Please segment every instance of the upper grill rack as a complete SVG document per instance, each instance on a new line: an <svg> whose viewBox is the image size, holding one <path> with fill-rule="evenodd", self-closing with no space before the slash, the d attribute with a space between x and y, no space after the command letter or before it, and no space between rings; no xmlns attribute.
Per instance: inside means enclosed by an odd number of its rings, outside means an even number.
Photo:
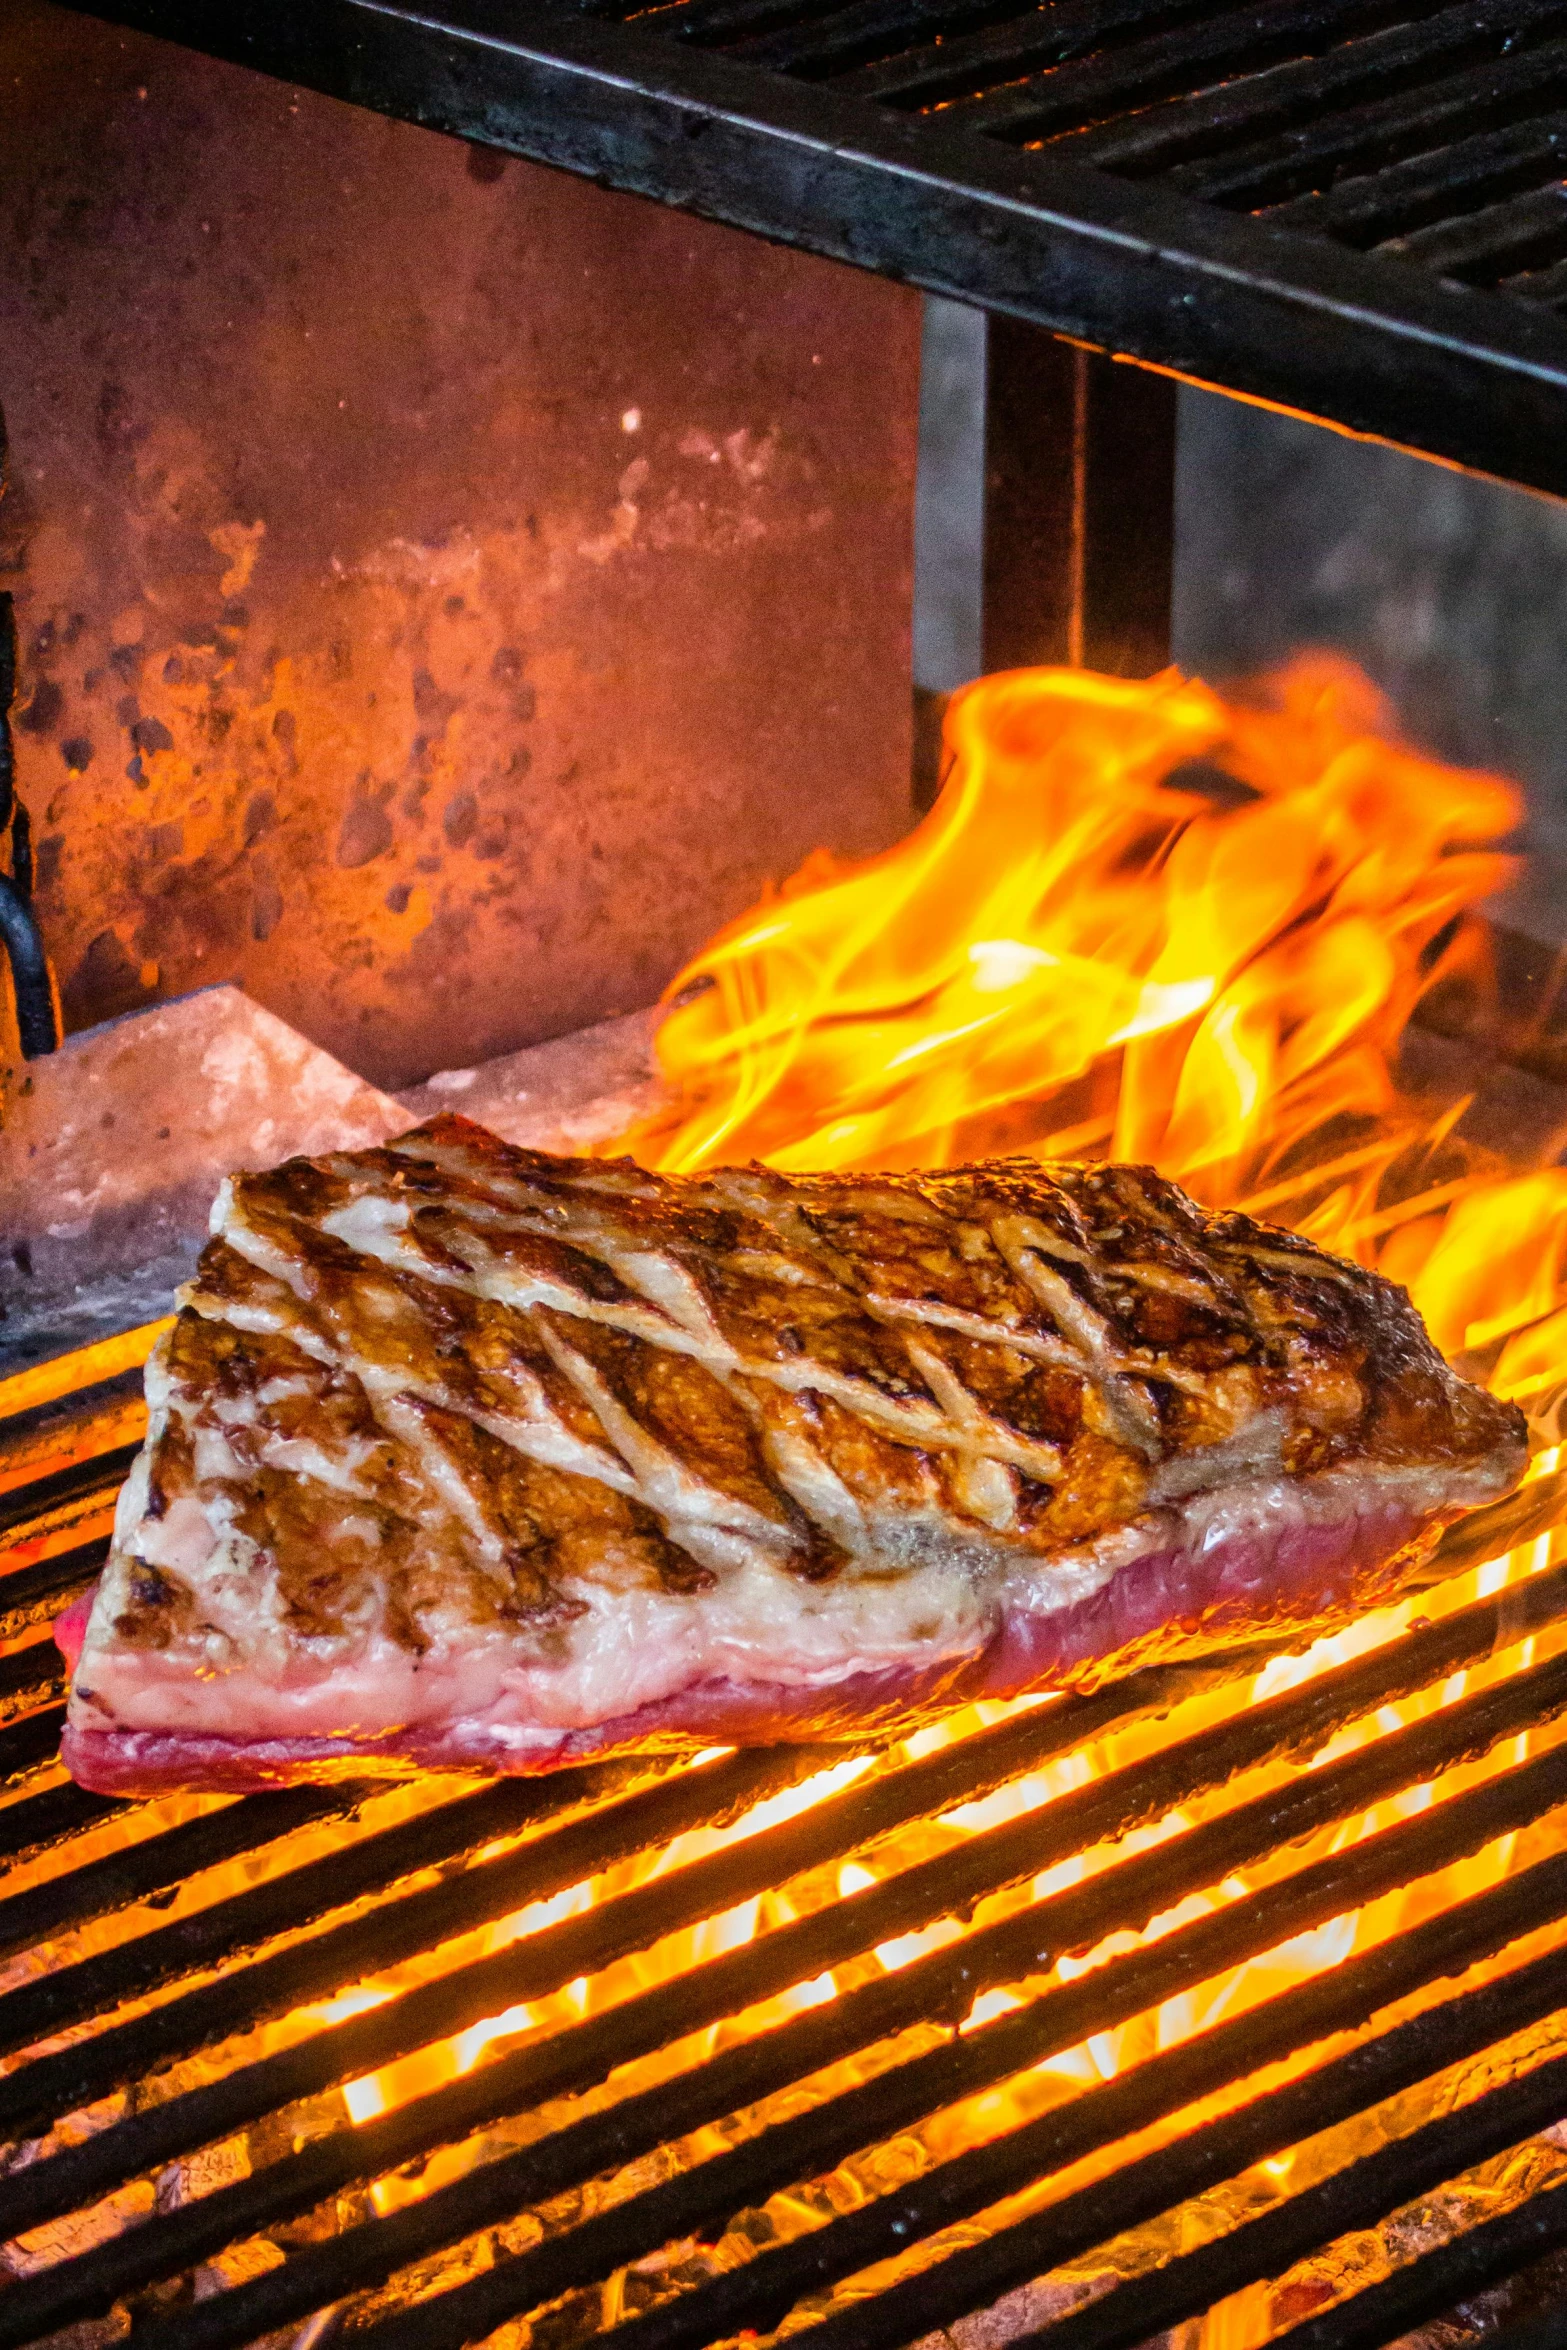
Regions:
<svg viewBox="0 0 1567 2350"><path fill-rule="evenodd" d="M279 0L97 0L93 11L391 113L480 140L1039 324L1101 347L1534 487L1567 493L1567 0L1016 0L325 0L305 11Z"/></svg>
<svg viewBox="0 0 1567 2350"><path fill-rule="evenodd" d="M1534 2136L1566 2115L1567 1563L1535 1572L1260 1703L1245 1699L1263 1652L1144 1673L1086 1696L1013 1711L933 1751L766 1750L672 1772L621 1761L476 1789L448 1779L392 1794L355 1784L168 1807L81 1795L50 1764L60 1711L50 1651L24 1633L0 1839L12 1873L0 1901L0 2132L9 2287L0 2290L0 2350L124 2309L167 2350L355 2338L382 2350L450 2350L540 2310L537 2344L605 2338L622 2350L695 2350L810 2308L812 2350L890 2350L1010 2293L1037 2350L1125 2350L1241 2291L1259 2292L1290 2350L1379 2344L1567 2245L1567 2160ZM1040 2066L1353 1912L1429 1879L1398 1930L1069 2094L1039 2095ZM126 1399L99 1386L57 1438L79 1463L103 1436L97 1484L78 1474L66 1518L25 1414L0 1423L0 1469L21 1460L0 1597L51 1555L64 1585L92 1570L126 1432ZM1467 2229L1343 2296L1353 2270L1327 2268L1315 2308L1298 2264L1486 2164ZM1451 1578L1492 1548L1548 1536L1567 1494L1561 1471L1448 1537L1435 1572ZM344 2086L495 2020L484 2053L405 2084L405 2102L344 2108ZM1294 2193L1263 2193L1256 2169L1309 2139L1320 2149ZM1164 2229L1138 2260L1106 2249L1133 2227ZM1321 2134L1373 2116L1360 2152ZM1469 1885L1441 1878L1464 1856L1490 1856ZM913 2277L879 2267L916 2247L928 2263ZM1362 1835L1351 1824L1392 1800L1396 1816ZM1419 1696L1401 1728L1380 1710ZM969 2100L1010 2097L988 2122Z"/></svg>

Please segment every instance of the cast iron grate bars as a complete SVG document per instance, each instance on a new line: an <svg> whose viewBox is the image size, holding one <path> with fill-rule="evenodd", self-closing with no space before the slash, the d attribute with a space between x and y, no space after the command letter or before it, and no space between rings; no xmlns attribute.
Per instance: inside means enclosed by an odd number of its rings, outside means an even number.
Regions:
<svg viewBox="0 0 1567 2350"><path fill-rule="evenodd" d="M1269 2325L1296 2350L1383 2343L1505 2279L1520 2327L1550 2308L1531 2283L1567 2245L1567 2155L1542 2134L1567 2116L1567 1564L1547 1564L1485 1597L1433 1586L1429 1617L1332 1669L1254 1689L1266 1650L1143 1674L882 1754L823 1748L709 1756L697 1768L610 1761L527 1782L336 1786L138 1806L77 1792L52 1763L60 1709L55 1653L25 1605L9 1656L0 1831L0 2212L5 2236L0 2350L102 2322L170 2350L355 2340L374 2350L439 2350L481 2340L695 2350L805 2319L812 2350L895 2350L1004 2297L1036 2350L1129 2350L1238 2293L1266 2294ZM77 1424L49 1423L78 1464L65 1507L26 1411L0 1419L0 1459L27 1465L10 1493L0 1596L52 1563L58 1599L95 1570L121 1461L125 1402L112 1387L84 1390ZM1559 1471L1448 1538L1435 1571L1451 1579L1497 1546L1542 1540L1567 1498ZM1451 2212L1439 2238L1367 2275L1364 2243L1396 2247L1411 2208L1435 2194ZM1157 2018L1248 1965L1271 1972L1160 2045ZM1343 1948L1298 1942L1396 1898L1390 1926ZM1101 2034L1121 2034L1119 2070L1087 2064Z"/></svg>
<svg viewBox="0 0 1567 2350"><path fill-rule="evenodd" d="M432 127L487 143L1044 326L1087 343L1560 495L1567 484L1567 0L854 0L319 0L308 10L282 0L96 0L94 12Z"/></svg>

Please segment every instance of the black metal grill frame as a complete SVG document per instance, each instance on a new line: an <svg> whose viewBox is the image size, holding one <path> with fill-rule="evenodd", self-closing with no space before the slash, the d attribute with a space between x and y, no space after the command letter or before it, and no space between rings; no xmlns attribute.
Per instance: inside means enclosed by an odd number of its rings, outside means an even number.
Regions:
<svg viewBox="0 0 1567 2350"><path fill-rule="evenodd" d="M917 1760L885 1760L826 1800L268 2054L220 2057L233 2036L657 1847L686 1827L731 1822L845 1751L772 1749L678 1770L626 1761L453 1792L389 1826L364 1819L369 1782L244 1797L144 1830L133 1806L76 1791L52 1764L60 1714L53 1648L13 1612L0 1852L14 1869L124 1817L133 1839L0 1898L0 1959L123 1912L136 1932L0 1992L0 2134L0 2233L61 2227L111 2194L343 2083L853 1852L894 1858L878 1880L354 2126L333 2127L0 2289L0 2350L28 2344L129 2301L167 2350L230 2350L332 2310L327 2326L382 2350L458 2350L512 2317L583 2292L684 2238L710 2239L771 2196L1293 1938L1567 1808L1567 1737L1494 1768L1502 1743L1567 1717L1567 1560L1271 1699L1183 1728L1182 1705L1257 1670L1266 1648L1135 1677L1013 1716ZM689 2350L777 2324L791 2307L1214 2094L1259 2079L1234 2107L874 2294L833 2305L808 2334L814 2350L896 2350L1279 2152L1560 2015L1565 2039L1561 1942L1530 1952L1529 1937L1567 1925L1567 1837L1500 1882L863 2203L611 2326L603 2338L628 2350ZM1437 2116L1193 2250L1123 2282L1029 2338L1042 2350L1127 2350L1516 2145L1567 2112L1567 2055L1546 2044ZM283 2263L204 2299L146 2300L227 2251L507 2117L600 2090L615 2070L1019 1883L1237 1783L1213 1816L883 1972L660 2081L574 2110L545 2134L392 2211L293 2247ZM1369 2350L1567 2245L1567 2185L1554 2184L1281 2335L1291 2350ZM892 2061L702 2160L399 2307L384 2290L467 2241L878 2046ZM0 1605L47 1564L65 1591L96 1568L103 1539L68 1540L113 1494L122 1447L91 1455L91 1422L107 1391L86 1392L71 1470L24 1481L3 1503L13 1558L51 1524L64 1551L0 1574ZM1432 1785L1465 1759L1489 1766L1415 1815L1300 1865L1080 1975L1055 1964L1414 1785ZM1168 1718L1152 1754L902 1866L887 1840L1114 1730ZM1287 1757L1305 1765L1347 1725L1496 1657L1514 1663L1436 1710L1254 1794L1244 1774ZM1448 1536L1433 1579L1550 1527L1567 1502L1560 1472ZM257 1881L166 1923L159 1903L202 1869L243 1858ZM29 2156L24 2135L127 2089L131 2102L93 2133ZM140 2083L203 2050L218 2052L212 2076L149 2099ZM1461 1987L1345 2047L1379 2013L1448 1980ZM328 1858L299 1857L290 1840L339 1821L343 1836ZM978 1994L1021 1992L1023 2004L959 2031ZM1273 2089L1266 2068L1322 2043L1322 2061ZM0 1467L25 1439L32 1414L0 1419ZM944 2018L949 2036L899 2054L898 2034ZM1466 1971L1518 1945L1517 1961L1464 1986Z"/></svg>
<svg viewBox="0 0 1567 2350"><path fill-rule="evenodd" d="M90 12L404 119L508 151L1038 325L1104 350L1554 494L1567 494L1567 211L1561 146L1567 122L1567 6L1548 0L1272 0L1246 8L1227 0L617 0L224 0L96 0Z"/></svg>

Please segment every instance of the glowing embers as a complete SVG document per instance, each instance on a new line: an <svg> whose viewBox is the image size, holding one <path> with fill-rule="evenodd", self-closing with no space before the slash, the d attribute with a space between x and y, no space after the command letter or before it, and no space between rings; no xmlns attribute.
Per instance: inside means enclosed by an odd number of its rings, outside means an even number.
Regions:
<svg viewBox="0 0 1567 2350"><path fill-rule="evenodd" d="M1399 1617L1367 1622L1294 1664L1165 1668L1090 1695L965 1714L884 1756L713 1756L657 1781L573 1775L508 1790L412 1789L358 1826L325 1823L183 1896L180 1924L241 1918L257 1892L283 1928L292 1881L323 1906L207 1983L163 1979L156 2007L80 2019L67 2043L25 2054L0 2086L7 2135L70 2087L100 2095L6 2182L14 2224L27 2222L0 2340L28 2341L184 2271L208 2298L159 2316L175 2350L247 2340L368 2289L378 2344L460 2342L536 2305L558 2304L545 2338L569 2342L644 2311L691 2344L844 2301L843 2326L897 2323L905 2258L939 2263L909 2291L968 2294L966 2261L1060 2266L1038 2212L1067 2213L1065 2292L1226 2228L1298 2186L1287 2151L1321 2126L1314 2109L1249 2155L1257 2092L1319 2064L1340 2031L1439 1996L1441 1975L1518 1964L1567 1912L1556 1805L1567 1799L1567 1577L1538 1544L1424 1599L1433 1621L1398 1637ZM1234 2185L1204 2195L1131 2165L1171 2161L1203 2129L1239 2131ZM327 1835L345 1888L357 1853L384 1850L402 1873L346 1918L310 1873ZM1152 2197L1152 2231L1108 2252L1125 2179ZM157 1918L129 1915L96 1931L122 1960L158 1935ZM1351 2122L1333 2160L1376 2137Z"/></svg>

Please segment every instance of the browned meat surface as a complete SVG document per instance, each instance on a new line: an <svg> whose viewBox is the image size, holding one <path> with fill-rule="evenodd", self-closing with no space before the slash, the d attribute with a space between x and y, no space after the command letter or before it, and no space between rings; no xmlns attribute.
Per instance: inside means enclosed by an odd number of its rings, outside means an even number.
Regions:
<svg viewBox="0 0 1567 2350"><path fill-rule="evenodd" d="M369 1757L530 1770L590 1747L663 1737L812 1736L978 1693L1002 1694L1250 1635L1312 1628L1391 1590L1423 1534L1514 1482L1525 1460L1519 1416L1447 1369L1400 1289L1239 1215L1207 1215L1149 1169L998 1162L936 1175L787 1179L755 1167L681 1179L513 1149L460 1118L443 1118L387 1147L232 1179L171 1339L148 1368L151 1420L74 1680L68 1750L78 1774L103 1785L246 1784Z"/></svg>

